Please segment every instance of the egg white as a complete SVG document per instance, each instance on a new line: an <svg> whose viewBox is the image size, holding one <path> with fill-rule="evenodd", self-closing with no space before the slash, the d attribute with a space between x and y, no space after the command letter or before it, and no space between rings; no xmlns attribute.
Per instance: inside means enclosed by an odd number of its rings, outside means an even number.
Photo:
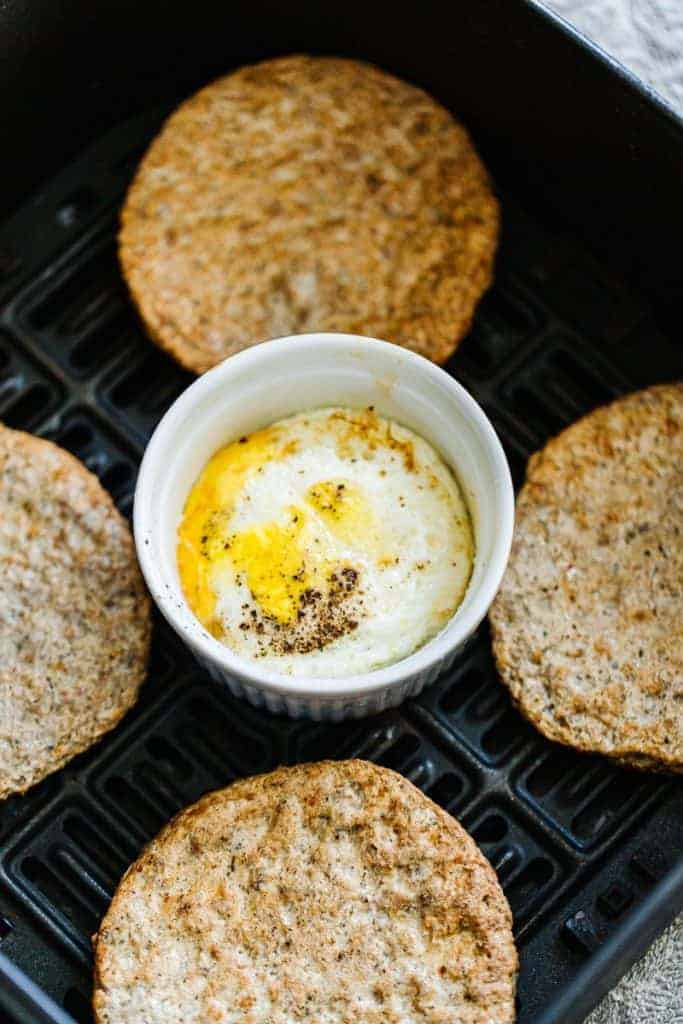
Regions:
<svg viewBox="0 0 683 1024"><path fill-rule="evenodd" d="M315 579L322 579L327 566L348 566L357 572L358 588L348 601L354 628L312 650L285 652L269 648L262 635L239 624L251 615L262 615L245 575L231 560L229 548L212 571L211 583L215 596L215 616L223 630L220 638L237 653L275 671L298 676L340 677L370 671L407 657L442 629L462 601L472 570L474 548L470 517L456 478L431 446L407 429L372 414L336 409L324 409L296 415L273 426L278 440L275 452L248 469L222 527L227 542L271 524L290 524L293 509L303 512L293 544ZM331 481L352 497L342 502L337 520L320 512L310 494Z"/></svg>

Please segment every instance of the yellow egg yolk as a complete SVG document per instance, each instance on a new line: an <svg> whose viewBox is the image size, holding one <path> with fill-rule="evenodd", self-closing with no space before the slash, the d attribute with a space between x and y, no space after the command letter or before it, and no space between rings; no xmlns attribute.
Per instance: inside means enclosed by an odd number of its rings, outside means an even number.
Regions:
<svg viewBox="0 0 683 1024"><path fill-rule="evenodd" d="M220 450L210 459L188 497L178 532L177 558L182 588L195 614L210 632L219 637L223 629L215 616L216 597L215 578L228 564L241 575L263 614L285 625L295 622L304 591L311 587L326 588L337 567L324 557L306 558L302 549L302 533L313 514L335 536L347 544L362 538L365 546L375 547L378 530L371 511L358 487L344 480L325 480L310 486L305 493L306 509L291 505L278 519L238 532L231 531L229 523L248 475L270 461L284 457L292 452L291 442L284 444L277 428L268 428L231 444Z"/></svg>
<svg viewBox="0 0 683 1024"><path fill-rule="evenodd" d="M266 428L221 449L209 461L189 494L178 533L177 560L182 588L194 613L206 628L217 636L221 631L220 624L215 621L216 596L211 580L214 573L229 557L229 540L225 528L234 509L235 500L242 490L246 478L251 470L278 456L283 448L277 428Z"/></svg>
<svg viewBox="0 0 683 1024"><path fill-rule="evenodd" d="M344 480L328 480L319 482L309 487L306 494L307 501L330 531L341 540L348 543L358 542L359 538L363 538L364 546L370 547L374 542L377 530L372 512L358 487Z"/></svg>
<svg viewBox="0 0 683 1024"><path fill-rule="evenodd" d="M283 624L289 624L296 619L301 596L309 584L304 558L299 543L299 538L304 525L304 513L292 506L287 511L285 523L273 522L235 534L230 541L228 551L231 560L237 571L243 573L252 595L264 613Z"/></svg>

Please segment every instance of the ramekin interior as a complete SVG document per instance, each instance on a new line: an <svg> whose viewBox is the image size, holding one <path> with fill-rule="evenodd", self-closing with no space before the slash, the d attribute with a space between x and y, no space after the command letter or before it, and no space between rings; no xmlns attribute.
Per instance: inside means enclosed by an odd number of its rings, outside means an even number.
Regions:
<svg viewBox="0 0 683 1024"><path fill-rule="evenodd" d="M404 679L431 666L470 635L483 618L503 576L512 537L514 501L508 465L499 440L484 413L471 396L447 373L414 353L385 342L341 334L309 334L262 343L232 357L198 379L173 404L159 424L149 444L140 469L135 498L134 525L139 561L153 597L171 626L199 655L246 682L279 693L350 698ZM374 406L377 413L400 422L431 442L455 472L467 501L476 536L476 556L472 577L463 602L442 632L406 659L366 674L335 678L294 677L270 671L233 653L205 630L192 613L181 590L176 561L176 531L187 495L208 458L222 445L293 413L333 405L356 407Z"/></svg>

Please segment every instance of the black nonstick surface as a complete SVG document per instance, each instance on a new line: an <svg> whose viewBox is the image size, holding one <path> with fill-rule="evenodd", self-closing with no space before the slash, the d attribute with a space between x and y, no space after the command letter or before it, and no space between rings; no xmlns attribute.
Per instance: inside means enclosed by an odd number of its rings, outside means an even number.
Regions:
<svg viewBox="0 0 683 1024"><path fill-rule="evenodd" d="M666 776L632 772L545 742L515 711L494 670L486 626L452 670L414 702L365 721L330 726L272 717L233 700L205 675L161 620L156 622L150 673L138 705L108 738L23 796L0 803L0 951L80 1023L90 1021L91 937L124 870L141 848L177 810L211 789L282 763L357 755L397 769L464 823L493 863L512 907L520 958L519 1024L574 1024L683 904L683 784ZM156 109L116 128L47 185L0 228L0 420L49 438L75 453L97 474L125 514L130 516L137 468L147 440L164 411L192 378L146 339L125 292L115 258L115 218L125 187L163 112ZM528 455L576 417L622 393L676 376L681 354L658 328L646 302L593 258L568 232L521 205L501 181L504 233L495 286L480 305L472 331L447 367L481 402L501 435L518 486ZM21 988L0 956L0 1019L38 1020L38 1009L19 1011Z"/></svg>

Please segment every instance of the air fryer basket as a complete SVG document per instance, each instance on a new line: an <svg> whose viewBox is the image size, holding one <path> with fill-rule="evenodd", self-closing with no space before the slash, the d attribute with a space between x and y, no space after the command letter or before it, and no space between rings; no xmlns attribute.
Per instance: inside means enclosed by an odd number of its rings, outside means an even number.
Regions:
<svg viewBox="0 0 683 1024"><path fill-rule="evenodd" d="M139 33L119 62L120 96L101 41L114 38L135 5L103 5L88 44L103 60L100 78L85 55L92 95L76 90L68 57L83 40L78 4L66 5L72 21L58 28L63 77L55 86L64 110L62 161L87 141L91 146L41 184L0 226L0 420L50 438L72 451L95 472L129 516L137 466L154 425L191 378L145 339L125 292L114 254L117 210L140 155L177 95L230 66L272 52L305 49L361 54L429 87L468 119L494 173L504 209L504 233L495 286L481 304L472 331L448 367L483 404L503 440L518 485L529 454L582 413L629 390L680 375L681 362L670 324L680 296L680 210L676 184L683 176L683 128L672 115L532 5L505 0L443 24L430 2L415 19L415 53L400 14L395 26L351 3L331 31L307 4L288 22L270 4L251 4L217 42L218 14L206 3L202 32L193 22L183 57L178 23L157 30L148 9L140 32L152 47L176 46L144 67ZM90 1022L91 939L120 876L142 846L177 810L210 789L281 763L332 757L362 756L398 769L465 824L496 868L513 910L520 955L519 1024L576 1024L683 904L683 784L667 776L631 772L544 741L513 709L493 665L486 626L454 668L416 701L370 720L332 726L274 718L235 701L211 682L161 621L156 621L150 674L139 704L107 739L29 792L0 804L0 1021ZM7 157L8 194L15 198L36 182L37 140L5 110L18 144ZM514 106L528 91L532 65L539 77L536 106ZM58 138L38 106L35 117L46 140ZM570 97L592 101L570 119ZM590 146L595 146L595 178L586 175ZM131 75L149 94L132 100ZM547 108L566 100L561 121ZM488 76L498 76L497 107ZM51 151L42 167L57 166Z"/></svg>

